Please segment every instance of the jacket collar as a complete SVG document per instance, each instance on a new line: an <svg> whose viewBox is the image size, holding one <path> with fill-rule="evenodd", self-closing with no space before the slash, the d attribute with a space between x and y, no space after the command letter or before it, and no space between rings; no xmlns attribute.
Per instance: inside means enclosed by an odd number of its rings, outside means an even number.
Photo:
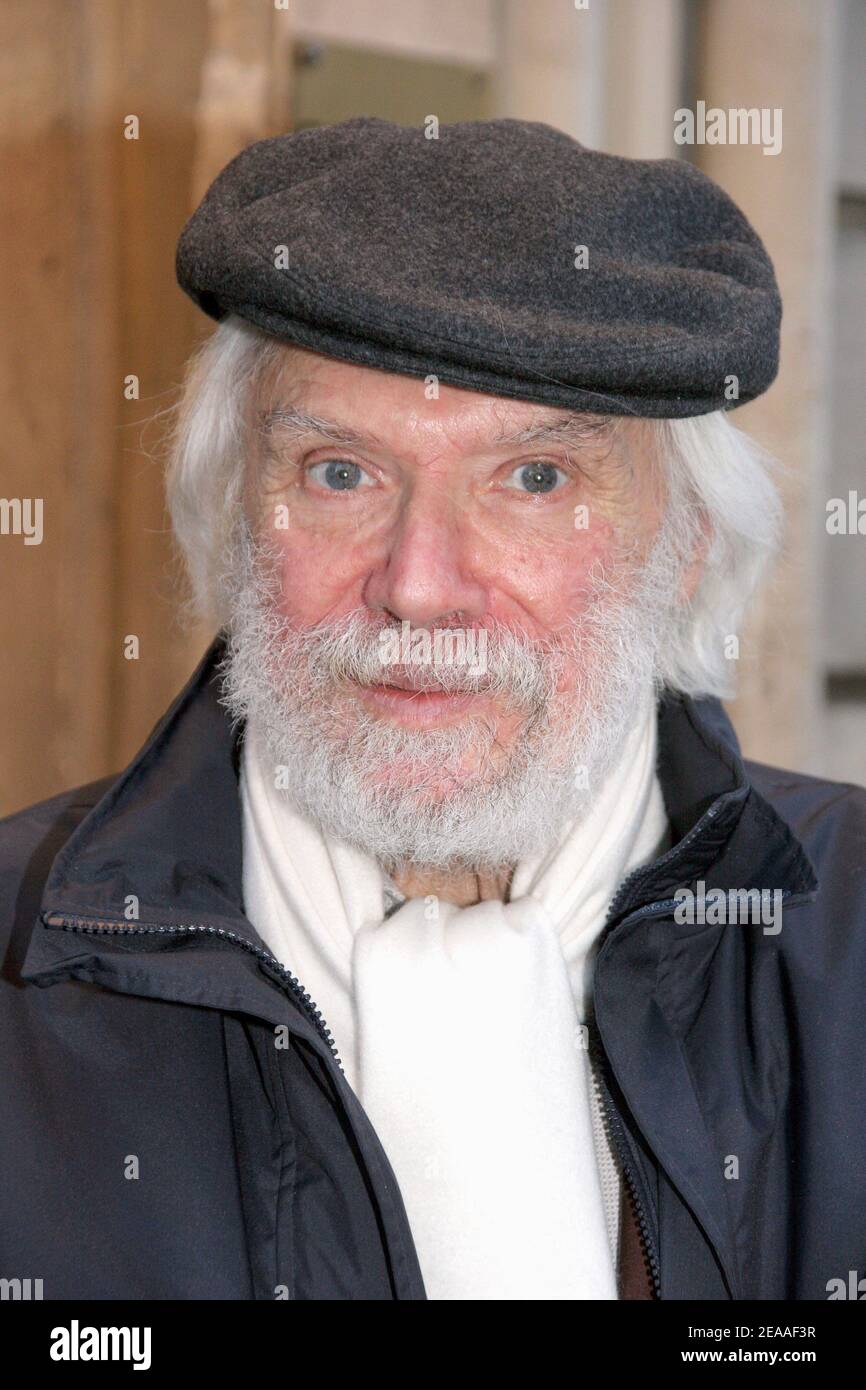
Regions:
<svg viewBox="0 0 866 1390"><path fill-rule="evenodd" d="M242 840L238 782L238 738L219 700L219 662L225 651L219 638L209 648L192 677L154 729L144 746L83 820L54 861L43 895L42 915L62 915L108 923L171 926L182 923L239 932L254 944L261 944L242 912Z"/></svg>
<svg viewBox="0 0 866 1390"><path fill-rule="evenodd" d="M171 926L180 923L229 930L260 946L261 942L243 911L241 813L238 792L239 740L219 699L219 664L225 650L219 637L138 754L79 825L53 863L43 894L42 916L65 916L107 923ZM708 886L780 887L787 897L811 896L817 887L814 871L793 831L751 784L733 728L719 702L665 694L659 702L659 776L673 835L673 848L627 883L615 907L617 919L670 895L677 887L703 876Z"/></svg>
<svg viewBox="0 0 866 1390"><path fill-rule="evenodd" d="M89 980L113 991L243 1013L292 1030L328 1060L333 1049L307 992L272 956L244 914L242 899L242 840L238 774L238 741L219 699L218 665L225 646L217 639L136 757L85 815L52 862L41 897L40 920L32 934L21 970L23 979L47 986L71 979Z"/></svg>

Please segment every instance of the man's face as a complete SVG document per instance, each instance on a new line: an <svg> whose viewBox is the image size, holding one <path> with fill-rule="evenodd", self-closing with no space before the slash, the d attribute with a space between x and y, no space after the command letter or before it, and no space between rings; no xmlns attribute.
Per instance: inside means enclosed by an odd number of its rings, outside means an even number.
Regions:
<svg viewBox="0 0 866 1390"><path fill-rule="evenodd" d="M280 739L280 702L297 739L338 755L335 774L354 777L355 793L426 815L478 817L490 793L545 795L542 775L556 770L558 735L561 762L581 755L601 773L648 683L646 652L604 655L605 644L640 646L640 616L630 608L661 521L664 501L647 422L571 416L564 410L442 386L434 397L422 380L365 368L290 347L255 404L259 449L249 473L247 504L256 541L271 554L270 631L266 645L270 699L262 708L275 757L289 757L288 738ZM438 663L431 639L443 629L467 634L463 648L440 647ZM382 643L403 633L403 647ZM342 633L344 661L334 658Z"/></svg>

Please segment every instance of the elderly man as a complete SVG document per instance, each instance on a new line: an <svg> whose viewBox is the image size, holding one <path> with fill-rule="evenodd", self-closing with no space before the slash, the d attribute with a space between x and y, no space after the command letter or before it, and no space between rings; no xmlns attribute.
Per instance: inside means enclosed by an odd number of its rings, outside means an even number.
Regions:
<svg viewBox="0 0 866 1390"><path fill-rule="evenodd" d="M864 1070L863 792L744 762L718 697L732 693L742 612L776 544L780 516L767 458L728 422L727 409L764 391L776 372L780 303L771 265L754 231L722 191L685 162L624 160L592 152L544 125L504 120L413 131L365 118L254 144L223 170L180 237L179 282L220 324L193 363L174 434L169 503L198 602L220 633L195 675L125 773L11 817L2 831L8 947L2 1048L2 1276L42 1278L46 1297L294 1299L822 1299L848 1296L866 1269L866 1076Z"/></svg>

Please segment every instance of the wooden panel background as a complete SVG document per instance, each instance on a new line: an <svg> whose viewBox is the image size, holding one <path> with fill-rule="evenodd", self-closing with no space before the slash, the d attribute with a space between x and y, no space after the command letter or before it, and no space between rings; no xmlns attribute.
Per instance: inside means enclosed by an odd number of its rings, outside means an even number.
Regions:
<svg viewBox="0 0 866 1390"><path fill-rule="evenodd" d="M209 325L174 284L174 249L179 230L216 172L246 143L286 128L289 82L287 14L255 0L185 0L180 18L174 0L5 1L0 11L0 180L6 197L0 277L4 324L0 370L3 415L1 496L43 499L44 535L40 545L25 545L21 535L0 535L2 679L0 683L0 814L123 766L202 652L210 634L182 629L176 615L177 574L166 525L158 448L188 353ZM140 400L125 400L122 383L130 373L140 378ZM124 658L124 637L139 637L139 660ZM138 116L139 139L124 139L124 119Z"/></svg>

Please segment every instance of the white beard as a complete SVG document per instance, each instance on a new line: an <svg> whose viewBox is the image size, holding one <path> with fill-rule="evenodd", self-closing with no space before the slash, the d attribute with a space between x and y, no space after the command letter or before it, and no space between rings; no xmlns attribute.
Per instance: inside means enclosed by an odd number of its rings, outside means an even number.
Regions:
<svg viewBox="0 0 866 1390"><path fill-rule="evenodd" d="M593 576L582 612L562 638L542 644L501 626L487 626L487 669L481 676L459 667L424 668L427 688L457 690L480 689L497 696L497 706L521 716L517 735L503 751L489 716L468 716L454 727L419 729L400 726L364 707L347 682L383 680L378 633L394 624L364 609L336 622L299 632L278 612L279 583L274 552L253 543L245 526L238 531L232 568L229 642L223 669L223 701L236 721L249 720L263 735L280 786L297 808L327 833L364 851L388 869L407 864L432 869L497 869L554 845L568 824L581 818L619 757L625 737L656 691L657 655L676 618L682 560L672 517L664 526L643 568L621 557L616 576ZM574 684L567 696L556 689L564 668Z"/></svg>

